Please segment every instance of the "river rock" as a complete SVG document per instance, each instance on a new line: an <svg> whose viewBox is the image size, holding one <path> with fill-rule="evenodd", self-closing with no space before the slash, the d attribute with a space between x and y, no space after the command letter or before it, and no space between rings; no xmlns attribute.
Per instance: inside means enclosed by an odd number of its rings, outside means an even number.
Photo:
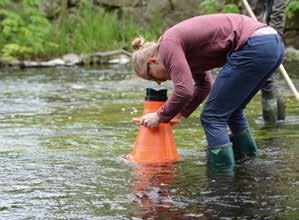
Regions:
<svg viewBox="0 0 299 220"><path fill-rule="evenodd" d="M68 5L69 7L73 7L77 5L79 2L79 0L68 0Z"/></svg>
<svg viewBox="0 0 299 220"><path fill-rule="evenodd" d="M166 13L172 11L172 8L169 0L159 0L161 1L150 0L148 3L147 10L149 14L150 12L149 16L152 16L153 14L157 15L159 13L161 14Z"/></svg>
<svg viewBox="0 0 299 220"><path fill-rule="evenodd" d="M57 16L60 12L63 4L64 2L64 0L45 0L41 3L43 4L40 4L39 9L41 11L45 14L47 18L53 18ZM67 6L69 7L73 7L77 5L79 2L79 0L68 0L67 2Z"/></svg>
<svg viewBox="0 0 299 220"><path fill-rule="evenodd" d="M130 61L131 53L128 52L123 50L113 50L115 51L99 52L84 57L84 64L88 65L89 64L110 64L126 64Z"/></svg>
<svg viewBox="0 0 299 220"><path fill-rule="evenodd" d="M24 61L20 63L20 67L25 68L32 67L30 68L37 67L52 67L61 66L65 65L65 63L62 59L58 58L56 59L55 59L48 61L37 62L35 61Z"/></svg>
<svg viewBox="0 0 299 220"><path fill-rule="evenodd" d="M61 66L66 65L65 61L59 58L56 58L58 59L54 59L46 62L41 62L41 66L46 67L50 67Z"/></svg>
<svg viewBox="0 0 299 220"><path fill-rule="evenodd" d="M42 4L39 6L39 10L43 12L46 16L48 18L52 18L56 17L59 13L61 9L61 7L63 0L44 0Z"/></svg>
<svg viewBox="0 0 299 220"><path fill-rule="evenodd" d="M97 5L107 6L116 7L136 7L138 5L142 5L143 1L141 0L94 0L94 3Z"/></svg>
<svg viewBox="0 0 299 220"><path fill-rule="evenodd" d="M297 49L299 49L299 42L298 38L299 32L298 30L290 30L284 33L284 38L286 45L291 46Z"/></svg>
<svg viewBox="0 0 299 220"><path fill-rule="evenodd" d="M204 0L187 0L183 1L179 0L174 0L170 1L173 7L173 10L177 11L181 11L181 13L187 15L191 16L195 16L198 15L199 11L199 9L200 3Z"/></svg>
<svg viewBox="0 0 299 220"><path fill-rule="evenodd" d="M65 63L67 65L77 65L82 63L83 61L83 60L82 56L76 54L70 53L71 54L67 54L62 57L62 59Z"/></svg>
<svg viewBox="0 0 299 220"><path fill-rule="evenodd" d="M120 54L118 58L112 59L107 62L110 64L120 64L125 65L129 63L130 62L130 58L126 55L122 54Z"/></svg>

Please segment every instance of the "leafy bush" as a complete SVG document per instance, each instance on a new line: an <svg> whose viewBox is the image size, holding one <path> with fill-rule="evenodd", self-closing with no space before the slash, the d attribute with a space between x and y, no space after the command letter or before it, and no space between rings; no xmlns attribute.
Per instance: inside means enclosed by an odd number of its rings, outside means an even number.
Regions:
<svg viewBox="0 0 299 220"><path fill-rule="evenodd" d="M299 0L291 0L288 2L287 11L287 16L290 18L294 17L295 15L299 13Z"/></svg>
<svg viewBox="0 0 299 220"><path fill-rule="evenodd" d="M160 32L160 22L159 18L154 16L150 32L149 27L139 26L134 22L132 17L119 19L116 13L104 11L104 9L95 7L89 0L84 0L80 1L79 9L72 12L63 9L55 20L50 21L38 10L38 6L43 0L23 0L16 4L9 0L0 0L0 4L4 9L0 9L0 50L2 54L2 59L6 60L35 58L38 57L50 57L72 52L77 53L85 53L94 52L100 50L109 50L117 48L123 48L128 49L130 43L134 37L141 35L147 38L156 40Z"/></svg>
<svg viewBox="0 0 299 220"><path fill-rule="evenodd" d="M0 6L4 7L5 6L11 1L9 0L0 0Z"/></svg>
<svg viewBox="0 0 299 220"><path fill-rule="evenodd" d="M62 54L70 52L81 53L87 53L102 50L109 50L117 48L123 48L127 49L133 38L139 35L147 35L145 37L156 38L156 34L148 34L149 32L143 27L138 27L133 20L132 17L119 19L116 13L107 12L100 8L93 7L89 4L85 4L78 14L69 14L65 15L60 26L58 33L52 37L52 41L58 43L59 48L48 52L52 54Z"/></svg>
<svg viewBox="0 0 299 220"><path fill-rule="evenodd" d="M200 4L199 9L200 14L205 14L222 13L240 13L240 11L238 5L234 3L228 3L227 5L225 1L213 0L205 0Z"/></svg>
<svg viewBox="0 0 299 220"><path fill-rule="evenodd" d="M23 0L20 4L16 5L12 4L11 1L5 0L1 0L0 4L7 9L0 9L0 17L2 18L0 21L0 46L2 55L2 59L7 60L11 60L15 58L26 58L30 56L36 56L45 52L45 49L50 46L54 46L56 44L48 42L49 37L53 32L52 26L42 13L38 9L38 4L40 4L42 0Z"/></svg>
<svg viewBox="0 0 299 220"><path fill-rule="evenodd" d="M237 5L235 4L229 4L225 5L221 12L226 13L240 13L240 11Z"/></svg>

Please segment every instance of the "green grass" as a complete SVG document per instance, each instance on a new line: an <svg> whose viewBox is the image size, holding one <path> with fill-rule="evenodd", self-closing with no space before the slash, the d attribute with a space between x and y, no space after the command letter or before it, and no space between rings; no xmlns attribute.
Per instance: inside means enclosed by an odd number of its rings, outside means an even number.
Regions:
<svg viewBox="0 0 299 220"><path fill-rule="evenodd" d="M38 9L37 5L42 1L40 0L26 0L22 1L0 0L0 58L12 59L16 58L21 59L43 59L56 57L69 53L75 53L79 54L86 53L93 53L99 51L105 51L123 48L129 51L131 42L136 36L144 36L146 40L152 41L156 41L162 33L162 18L157 15L153 15L151 19L151 24L136 23L132 16L122 16L122 19L114 12L109 12L93 5L88 1L72 11L73 10L67 10L52 21L48 20ZM220 2L213 0L204 0L201 6L206 9L205 13L210 11L214 13ZM298 10L299 0L290 0L288 7L288 12L289 16L297 14ZM222 10L233 11L237 10L237 5L229 4Z"/></svg>
<svg viewBox="0 0 299 220"><path fill-rule="evenodd" d="M58 33L53 33L51 41L59 46L56 48L49 48L47 53L53 55L59 55L72 52L75 53L90 53L98 51L104 51L122 48L125 49L129 49L131 41L137 36L142 35L148 40L157 40L159 34L150 32L146 26L139 26L134 22L132 18L119 19L115 13L110 13L98 8L91 8L87 6L82 11L82 15L78 16L68 16L63 19Z"/></svg>
<svg viewBox="0 0 299 220"><path fill-rule="evenodd" d="M0 10L0 39L0 55L7 60L17 59L35 59L39 58L43 59L55 57L68 53L93 53L99 51L104 51L123 48L129 51L131 42L134 38L140 35L145 37L148 40L157 40L160 34L160 23L156 17L152 25L139 25L134 21L132 17L119 18L116 13L108 12L101 8L87 4L82 5L73 12L67 11L63 12L59 17L51 21L46 19L46 17L38 11L37 6L23 2L18 5L23 9L26 9L24 13L18 12L15 8L8 4L4 10Z"/></svg>

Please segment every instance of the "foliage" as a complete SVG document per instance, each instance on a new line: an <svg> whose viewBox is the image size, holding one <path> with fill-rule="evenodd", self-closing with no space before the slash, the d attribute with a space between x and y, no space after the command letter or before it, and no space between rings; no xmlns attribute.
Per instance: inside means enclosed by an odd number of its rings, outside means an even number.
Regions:
<svg viewBox="0 0 299 220"><path fill-rule="evenodd" d="M10 1L11 0L0 0L0 6L3 7L7 5Z"/></svg>
<svg viewBox="0 0 299 220"><path fill-rule="evenodd" d="M66 10L61 11L56 20L50 21L38 10L38 6L43 0L20 0L17 4L13 4L14 1L8 0L0 0L0 5L6 5L5 9L0 9L0 50L2 54L2 59L7 60L33 58L45 56L50 57L72 52L77 53L85 53L94 52L100 50L108 50L118 48L128 49L133 38L139 35L141 35L148 39L156 40L161 32L160 18L154 15L150 27L138 26L130 16L119 20L117 13L104 11L104 9L95 7L89 0L84 0L80 1L79 9L73 12ZM147 30L151 27L151 31Z"/></svg>
<svg viewBox="0 0 299 220"><path fill-rule="evenodd" d="M119 19L116 13L108 12L105 11L101 8L97 8L88 4L83 4L79 14L66 14L63 19L57 35L53 37L52 41L58 43L59 48L49 51L49 54L62 54L70 52L79 53L87 53L102 50L109 50L117 48L129 49L129 45L133 38L139 35L145 35L146 38L157 38L157 29L156 25L157 21L153 21L153 28L155 31L150 32L144 27L137 27L132 17L130 17Z"/></svg>
<svg viewBox="0 0 299 220"><path fill-rule="evenodd" d="M235 4L227 4L227 6L226 4L222 10L223 13L240 13L240 11L237 5Z"/></svg>
<svg viewBox="0 0 299 220"><path fill-rule="evenodd" d="M10 60L14 60L16 56L25 56L25 54L29 54L32 53L32 49L29 47L18 45L20 44L10 43L12 44L8 44L4 45L3 50L2 48L3 55L3 59L8 61Z"/></svg>
<svg viewBox="0 0 299 220"><path fill-rule="evenodd" d="M228 0L220 0L222 1L216 0L204 0L200 5L199 10L200 14L210 14L222 12L223 13L240 13L240 9L238 8L242 7L242 3L240 1ZM299 0L289 0L288 3L286 13L288 18L292 18L297 14L299 13Z"/></svg>
<svg viewBox="0 0 299 220"><path fill-rule="evenodd" d="M15 58L25 58L29 56L36 56L45 52L45 49L50 46L54 46L54 44L48 41L49 36L52 32L52 26L42 13L38 10L38 6L42 0L24 0L20 2L17 7L13 7L13 6L9 4L11 2L1 0L1 4L6 5L6 9L0 9L0 17L2 18L0 21L0 46L2 55L2 59L7 60L11 60Z"/></svg>
<svg viewBox="0 0 299 220"><path fill-rule="evenodd" d="M240 13L240 11L238 5L232 2L226 4L226 1L212 0L205 0L200 4L199 9L200 14L205 14L222 13Z"/></svg>
<svg viewBox="0 0 299 220"><path fill-rule="evenodd" d="M162 31L161 19L158 15L152 14L150 26L139 25L133 20L132 16L124 16L120 19L116 11L108 12L101 8L94 6L90 0L80 0L75 10L68 10L62 8L59 15L53 20L48 20L44 14L37 9L43 0L0 0L0 56L6 60L35 58L40 57L50 57L72 52L77 53L88 53L103 50L109 50L117 48L129 49L130 43L134 37L139 35L143 36L148 40L156 40ZM199 9L200 14L208 14L220 12L225 13L239 13L242 6L241 0L203 0ZM299 13L299 0L289 0L287 10L287 16L291 18Z"/></svg>
<svg viewBox="0 0 299 220"><path fill-rule="evenodd" d="M287 11L287 16L290 18L294 17L295 15L299 13L299 0L291 0L288 2Z"/></svg>
<svg viewBox="0 0 299 220"><path fill-rule="evenodd" d="M205 0L200 4L199 8L200 14L212 14L217 12L218 10L219 12L219 4L217 0Z"/></svg>

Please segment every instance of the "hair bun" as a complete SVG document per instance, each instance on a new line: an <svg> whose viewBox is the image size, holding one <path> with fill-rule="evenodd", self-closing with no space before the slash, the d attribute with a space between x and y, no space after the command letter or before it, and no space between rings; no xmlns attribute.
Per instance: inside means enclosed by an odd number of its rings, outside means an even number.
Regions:
<svg viewBox="0 0 299 220"><path fill-rule="evenodd" d="M131 46L134 50L138 50L139 49L144 45L145 41L143 37L139 37L135 38L132 42Z"/></svg>

